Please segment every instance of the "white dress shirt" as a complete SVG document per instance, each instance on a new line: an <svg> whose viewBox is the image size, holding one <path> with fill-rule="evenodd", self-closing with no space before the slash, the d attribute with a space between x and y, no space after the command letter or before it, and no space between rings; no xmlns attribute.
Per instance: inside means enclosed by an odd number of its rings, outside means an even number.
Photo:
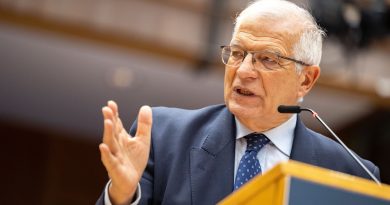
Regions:
<svg viewBox="0 0 390 205"><path fill-rule="evenodd" d="M276 165L281 162L288 160L291 152L297 118L296 113L288 120L279 126L267 131L262 133L270 139L270 142L266 145L258 152L257 157L260 163L261 168L263 173ZM234 180L241 159L245 152L247 143L244 137L245 136L253 132L246 127L235 117L236 125L236 140L235 153L234 176ZM139 203L141 196L141 191L140 184L138 184L136 195L136 200L130 205L136 205ZM104 195L104 199L105 205L112 205L112 204L109 198L108 191L109 182L106 187Z"/></svg>
<svg viewBox="0 0 390 205"><path fill-rule="evenodd" d="M260 163L261 168L263 172L267 171L279 163L288 160L291 152L294 135L295 125L296 127L297 116L293 115L290 119L285 122L277 127L262 133L270 139L270 142L267 144L258 152L257 157ZM236 138L234 176L234 180L236 175L236 171L238 168L240 161L242 157L245 153L247 143L244 136L254 132L247 128L235 117L236 125Z"/></svg>

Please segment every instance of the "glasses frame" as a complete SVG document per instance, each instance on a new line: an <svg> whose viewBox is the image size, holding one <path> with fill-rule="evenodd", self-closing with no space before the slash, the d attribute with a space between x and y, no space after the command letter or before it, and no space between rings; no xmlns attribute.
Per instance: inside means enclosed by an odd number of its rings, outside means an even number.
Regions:
<svg viewBox="0 0 390 205"><path fill-rule="evenodd" d="M268 52L276 55L277 57L294 62L304 66L311 66L311 65L299 60L296 60L296 59L284 56L281 55L273 52L267 51ZM246 57L249 53L252 54L252 55L252 59L254 55L253 54L257 53L261 53L263 51L249 51L241 50L245 53L244 54L243 58L241 62L237 67L241 66L242 62L244 61ZM221 52L221 59L223 63L224 64L230 66L232 66L227 64L226 64L223 59L223 50L226 48L230 48L233 46L229 46L223 45L225 46L220 46ZM281 64L280 66L282 66Z"/></svg>

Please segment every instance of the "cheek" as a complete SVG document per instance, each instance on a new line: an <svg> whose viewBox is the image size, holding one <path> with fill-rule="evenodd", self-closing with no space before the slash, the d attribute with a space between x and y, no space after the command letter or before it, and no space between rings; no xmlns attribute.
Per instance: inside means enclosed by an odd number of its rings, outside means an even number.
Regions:
<svg viewBox="0 0 390 205"><path fill-rule="evenodd" d="M268 96L273 96L273 98L290 98L297 95L298 89L298 83L297 79L296 74L290 73L274 73L267 75L263 75L264 87L265 90Z"/></svg>
<svg viewBox="0 0 390 205"><path fill-rule="evenodd" d="M225 99L226 101L231 92L233 80L234 80L235 72L233 69L225 68L224 85L224 93Z"/></svg>

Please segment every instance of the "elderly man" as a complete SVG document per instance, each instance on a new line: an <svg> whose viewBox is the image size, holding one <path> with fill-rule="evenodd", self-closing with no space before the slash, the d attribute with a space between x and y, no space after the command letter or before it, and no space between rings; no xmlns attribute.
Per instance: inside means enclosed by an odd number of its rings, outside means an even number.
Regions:
<svg viewBox="0 0 390 205"><path fill-rule="evenodd" d="M307 11L290 2L279 0L262 0L249 5L237 18L232 39L229 46L222 46L222 60L225 65L224 94L225 105L215 105L196 110L187 110L172 108L152 108L145 106L140 109L137 124L133 125L129 134L125 131L119 118L117 105L111 101L103 108L104 122L104 131L103 142L100 146L102 161L107 170L111 180L96 204L215 204L254 176L271 168L280 162L291 159L362 177L369 178L364 172L339 144L306 128L297 115L280 114L277 110L278 105L296 105L311 89L320 75L320 62L323 31L318 27L313 18ZM379 178L379 169L370 162L362 159L364 164Z"/></svg>

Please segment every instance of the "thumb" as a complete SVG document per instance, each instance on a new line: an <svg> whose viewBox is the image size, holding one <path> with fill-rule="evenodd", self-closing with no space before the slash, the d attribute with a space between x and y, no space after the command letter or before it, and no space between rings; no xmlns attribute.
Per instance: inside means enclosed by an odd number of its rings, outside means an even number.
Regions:
<svg viewBox="0 0 390 205"><path fill-rule="evenodd" d="M140 109L138 116L137 128L137 132L135 136L135 137L139 138L148 144L150 144L151 131L152 125L152 109L148 106L142 106Z"/></svg>

